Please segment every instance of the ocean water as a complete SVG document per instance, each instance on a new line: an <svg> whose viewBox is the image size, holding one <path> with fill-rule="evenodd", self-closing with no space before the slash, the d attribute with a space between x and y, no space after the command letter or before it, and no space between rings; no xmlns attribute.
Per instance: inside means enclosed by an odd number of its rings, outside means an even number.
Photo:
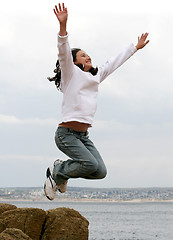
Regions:
<svg viewBox="0 0 173 240"><path fill-rule="evenodd" d="M46 210L61 207L66 207L74 209L80 212L90 222L89 229L89 240L173 240L173 202L158 202L136 203L126 203L104 202L8 202L14 204L18 207L33 207L40 208Z"/></svg>

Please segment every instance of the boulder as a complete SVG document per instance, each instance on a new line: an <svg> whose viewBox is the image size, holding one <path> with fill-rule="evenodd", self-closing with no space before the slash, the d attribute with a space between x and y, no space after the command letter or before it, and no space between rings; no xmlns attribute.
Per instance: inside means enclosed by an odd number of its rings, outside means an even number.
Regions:
<svg viewBox="0 0 173 240"><path fill-rule="evenodd" d="M0 215L0 240L46 240L88 240L88 227L89 223L88 220L83 217L80 213L73 209L65 208L58 208L45 211L41 209L35 208L18 208L14 205L10 206L1 205L3 210L0 209L1 214Z"/></svg>
<svg viewBox="0 0 173 240"><path fill-rule="evenodd" d="M1 233L0 234L0 240L32 240L32 239L21 231L21 230L13 228L8 228Z"/></svg>
<svg viewBox="0 0 173 240"><path fill-rule="evenodd" d="M45 222L46 214L47 213L43 210L35 208L18 208L16 209L7 211L1 214L1 218L2 222L6 227L7 228L14 228L19 229L22 231L32 239L35 240L40 240L40 238L42 230L43 223Z"/></svg>
<svg viewBox="0 0 173 240"><path fill-rule="evenodd" d="M44 228L43 233L41 240L88 240L88 227L89 223L87 219L83 217L80 213L72 209L66 208L56 208L58 209L48 210L47 213L47 217Z"/></svg>
<svg viewBox="0 0 173 240"><path fill-rule="evenodd" d="M5 203L0 203L0 217L2 213L6 211L15 209L18 208L14 205Z"/></svg>
<svg viewBox="0 0 173 240"><path fill-rule="evenodd" d="M4 224L2 219L1 218L1 214L7 211L16 209L17 207L15 205L4 203L0 203L0 233L4 230L5 230L6 227L5 224Z"/></svg>

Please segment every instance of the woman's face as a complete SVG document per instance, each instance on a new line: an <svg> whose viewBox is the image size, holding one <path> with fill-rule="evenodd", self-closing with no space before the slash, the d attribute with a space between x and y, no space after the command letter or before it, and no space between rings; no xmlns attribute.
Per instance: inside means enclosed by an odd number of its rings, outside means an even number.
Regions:
<svg viewBox="0 0 173 240"><path fill-rule="evenodd" d="M92 66L91 59L83 50L81 50L77 52L76 57L76 61L73 63L78 64L82 64L84 67L84 71L86 71L86 72L90 70Z"/></svg>

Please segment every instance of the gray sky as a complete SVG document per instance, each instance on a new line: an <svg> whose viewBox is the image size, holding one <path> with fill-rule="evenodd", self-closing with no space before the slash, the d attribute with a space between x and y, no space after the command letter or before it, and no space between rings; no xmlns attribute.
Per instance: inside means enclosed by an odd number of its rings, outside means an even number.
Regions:
<svg viewBox="0 0 173 240"><path fill-rule="evenodd" d="M147 0L142 3L136 0L122 0L118 2L113 0L101 1L94 1L69 0L64 1L68 8L69 13L68 26L71 47L79 47L86 51L93 59L93 64L99 66L112 56L116 54L133 41L136 45L138 35L144 32L149 32L150 43L144 49L139 51L127 62L101 84L98 100L98 108L93 127L90 131L90 136L102 154L108 169L108 174L105 179L97 181L91 181L79 179L70 180L69 186L112 187L168 187L172 186L173 180L173 86L172 66L173 62L173 10L172 1ZM58 22L53 13L53 6L59 2L42 0L34 1L8 0L1 3L0 14L0 130L0 187L15 186L42 186L45 180L45 170L56 159L61 157L64 161L67 157L57 149L54 142L54 135L60 115L62 95L46 78L53 75L53 71L57 57L57 42Z"/></svg>

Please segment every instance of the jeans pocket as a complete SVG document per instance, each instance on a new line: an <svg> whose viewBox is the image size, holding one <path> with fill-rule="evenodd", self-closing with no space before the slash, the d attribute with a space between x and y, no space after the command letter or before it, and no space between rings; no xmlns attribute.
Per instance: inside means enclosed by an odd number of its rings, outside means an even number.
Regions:
<svg viewBox="0 0 173 240"><path fill-rule="evenodd" d="M71 146L72 142L76 140L76 137L72 134L74 133L56 133L55 137L55 141L57 146L59 149L66 148L69 146Z"/></svg>

